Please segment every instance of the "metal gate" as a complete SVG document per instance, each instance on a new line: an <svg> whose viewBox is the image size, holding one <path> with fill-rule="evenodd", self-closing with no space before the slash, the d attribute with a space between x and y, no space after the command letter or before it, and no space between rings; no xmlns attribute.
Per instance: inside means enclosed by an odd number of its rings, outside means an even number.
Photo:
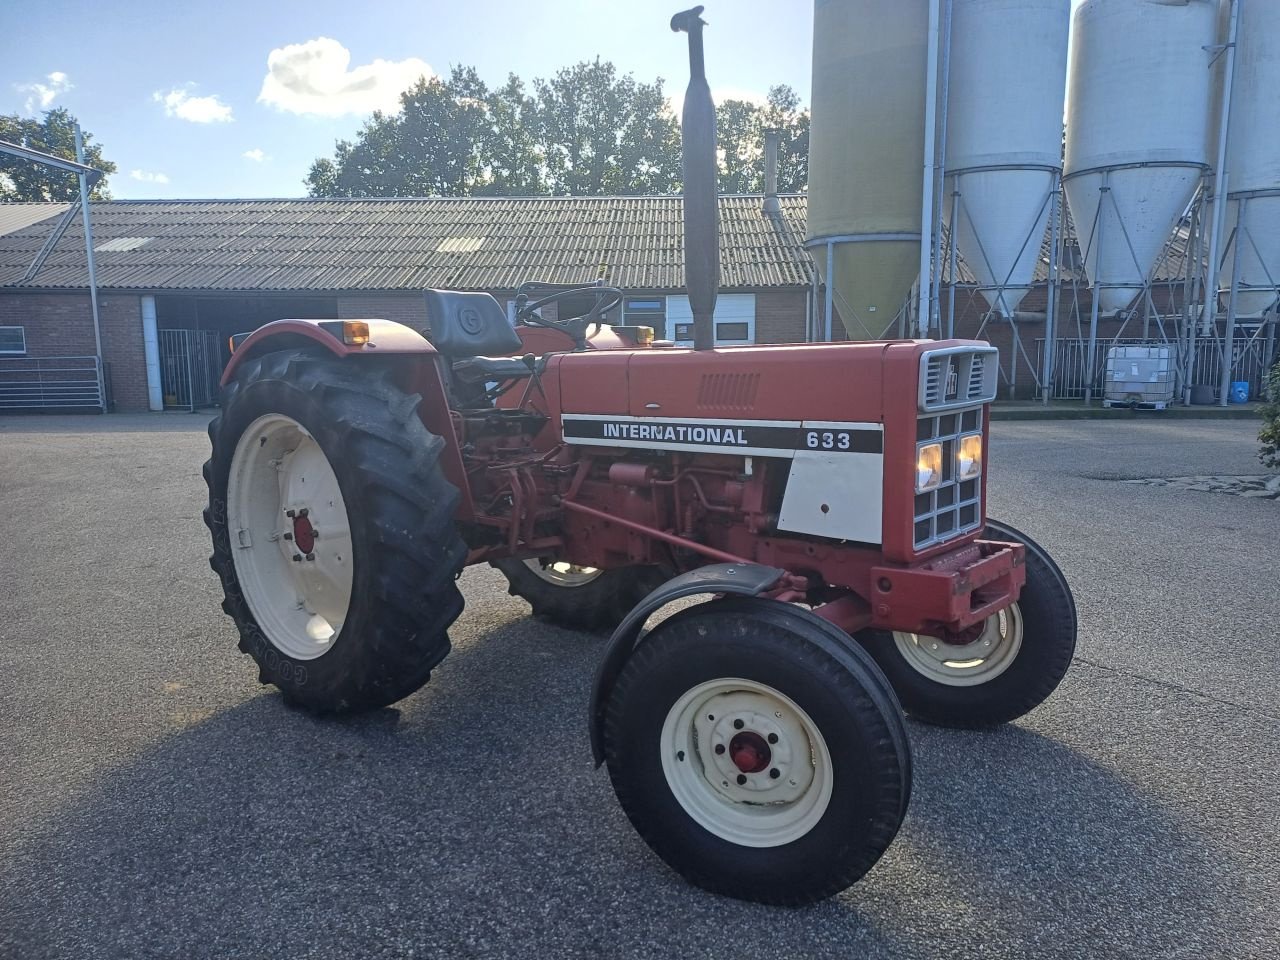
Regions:
<svg viewBox="0 0 1280 960"><path fill-rule="evenodd" d="M219 338L215 332L184 329L160 329L159 334L162 391L164 408L190 410L215 405L218 397L218 385L223 366Z"/></svg>
<svg viewBox="0 0 1280 960"><path fill-rule="evenodd" d="M0 357L0 410L8 409L15 410L61 408L70 409L105 408L104 383L98 360L92 356L71 357Z"/></svg>

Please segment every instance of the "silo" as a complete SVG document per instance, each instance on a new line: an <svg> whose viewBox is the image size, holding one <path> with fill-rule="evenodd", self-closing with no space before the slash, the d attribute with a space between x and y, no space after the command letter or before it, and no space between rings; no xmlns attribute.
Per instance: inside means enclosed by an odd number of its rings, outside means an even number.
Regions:
<svg viewBox="0 0 1280 960"><path fill-rule="evenodd" d="M1215 38L1216 7L1213 0L1087 0L1075 13L1073 47L1068 75L1068 105L1064 184L1087 274L1102 312L1120 312L1141 292L1177 220L1190 203L1207 163L1207 139L1211 90L1209 49Z"/></svg>
<svg viewBox="0 0 1280 960"><path fill-rule="evenodd" d="M1015 311L1032 283L1061 167L1062 126L1071 0L954 0L952 15L946 156L947 188L942 214L964 259L992 309L1007 317Z"/></svg>
<svg viewBox="0 0 1280 960"><path fill-rule="evenodd" d="M1258 318L1276 302L1280 276L1280 125L1280 4L1272 0L1244 0L1239 4L1236 55L1226 162L1228 205L1225 212L1223 269L1219 277L1224 304L1236 276L1235 315L1242 318Z"/></svg>
<svg viewBox="0 0 1280 960"><path fill-rule="evenodd" d="M836 308L851 339L875 338L891 321L906 298L919 271L921 219L921 159L924 149L924 118L928 0L815 0L808 204L808 245L824 281L830 283ZM828 243L833 276L826 277Z"/></svg>

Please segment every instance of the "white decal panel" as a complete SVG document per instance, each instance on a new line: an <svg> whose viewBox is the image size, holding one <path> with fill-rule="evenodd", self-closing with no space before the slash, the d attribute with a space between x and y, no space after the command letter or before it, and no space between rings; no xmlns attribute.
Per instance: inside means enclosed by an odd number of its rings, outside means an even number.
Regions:
<svg viewBox="0 0 1280 960"><path fill-rule="evenodd" d="M864 444L861 450L840 452L840 434L849 424L805 421L801 426L806 446L794 454L779 516L778 529L830 538L877 544L882 543L883 481L882 443ZM862 428L874 428L882 441L882 427L866 423ZM865 448L876 447L875 453Z"/></svg>

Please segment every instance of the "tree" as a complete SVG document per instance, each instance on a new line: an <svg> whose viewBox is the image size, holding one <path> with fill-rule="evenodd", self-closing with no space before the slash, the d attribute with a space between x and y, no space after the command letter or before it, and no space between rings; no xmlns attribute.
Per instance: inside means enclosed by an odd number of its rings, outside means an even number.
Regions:
<svg viewBox="0 0 1280 960"><path fill-rule="evenodd" d="M574 195L632 195L674 192L680 181L680 155L678 125L666 104L661 78L650 84L638 83L630 74L619 78L612 63L598 59L560 70L548 80L534 80L537 96L534 111L537 143L543 152L544 175L551 194Z"/></svg>
<svg viewBox="0 0 1280 960"><path fill-rule="evenodd" d="M74 201L79 197L77 178L72 174L6 154L0 154L0 202ZM75 119L64 107L44 112L43 119L25 118L18 115L0 115L0 139L72 161L76 159L74 131ZM108 174L116 173L117 165L104 159L100 145L94 142L91 133L83 132L86 163ZM90 191L91 200L111 199L105 176Z"/></svg>
<svg viewBox="0 0 1280 960"><path fill-rule="evenodd" d="M401 108L396 114L375 113L363 126L354 141L337 141L333 158L317 158L304 182L311 196L428 196L669 193L678 188L680 164L678 125L666 106L661 80L640 84L629 75L619 78L612 64L598 60L561 70L549 80L535 80L532 95L513 73L502 87L490 91L471 67L453 67L447 80L425 77L401 96Z"/></svg>
<svg viewBox="0 0 1280 960"><path fill-rule="evenodd" d="M473 68L454 67L449 78L423 78L401 95L401 110L391 115L377 110L361 129L355 141L337 141L334 159L320 158L313 165L305 182L311 196L383 197L436 195L463 196L472 194L483 181L482 160L490 129L486 99L489 94Z"/></svg>
<svg viewBox="0 0 1280 960"><path fill-rule="evenodd" d="M778 172L778 190L783 193L795 193L804 190L807 184L807 166L809 135L809 112L799 108L799 96L787 84L771 87L765 106L734 98L721 103L717 110L717 138L719 157L719 187L722 194L762 193L764 189L764 130L775 129L780 133Z"/></svg>

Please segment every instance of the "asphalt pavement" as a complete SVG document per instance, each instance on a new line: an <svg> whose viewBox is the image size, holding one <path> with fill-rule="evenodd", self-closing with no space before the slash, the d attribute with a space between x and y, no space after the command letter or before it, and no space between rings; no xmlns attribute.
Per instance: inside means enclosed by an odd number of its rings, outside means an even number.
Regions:
<svg viewBox="0 0 1280 960"><path fill-rule="evenodd" d="M200 468L207 451L203 416L182 415L0 418L0 958L126 958L635 957L1280 958L1280 502L1116 481L1140 477L1257 473L1255 424L1237 421L996 423L991 454L991 514L1027 531L1051 550L1073 585L1082 623L1076 661L1057 694L1021 721L992 732L956 732L909 724L915 756L915 792L901 835L869 876L836 899L800 911L741 904L688 887L636 837L589 756L584 707L601 639L534 622L495 571L479 567L462 578L468 606L452 633L454 650L424 690L391 709L353 720L322 722L286 708L237 648L207 556Z"/></svg>

